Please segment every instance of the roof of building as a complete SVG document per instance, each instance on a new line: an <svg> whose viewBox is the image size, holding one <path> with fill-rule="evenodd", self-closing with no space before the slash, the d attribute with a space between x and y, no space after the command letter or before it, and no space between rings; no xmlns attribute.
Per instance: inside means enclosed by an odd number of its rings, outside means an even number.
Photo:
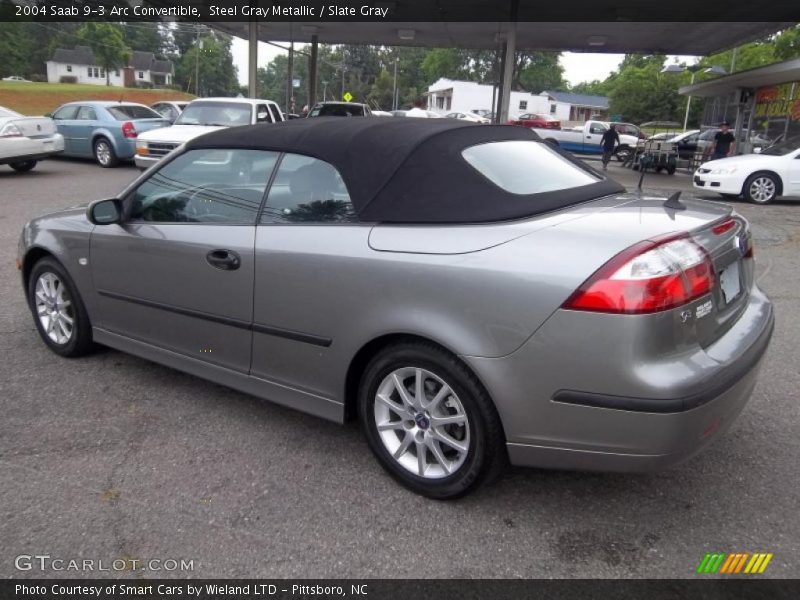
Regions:
<svg viewBox="0 0 800 600"><path fill-rule="evenodd" d="M138 51L135 50L131 52L129 64L136 70L147 70L157 73L173 73L174 71L172 62L168 60L158 60L152 52ZM90 47L78 45L71 49L59 48L55 50L51 61L60 63L82 65L99 65L94 56Z"/></svg>
<svg viewBox="0 0 800 600"><path fill-rule="evenodd" d="M548 91L546 90L541 93L547 95L557 101L579 106L586 106L596 108L608 109L609 105L609 97L556 91Z"/></svg>
<svg viewBox="0 0 800 600"><path fill-rule="evenodd" d="M721 96L729 94L740 88L755 88L776 85L800 80L800 58L797 58L764 66L741 71L725 76L697 83L679 88L679 93L692 96L705 97Z"/></svg>
<svg viewBox="0 0 800 600"><path fill-rule="evenodd" d="M236 148L295 153L317 158L334 166L345 182L352 204L361 221L372 222L413 223L472 223L498 221L527 217L603 196L624 191L619 184L607 179L570 155L557 149L553 150L578 167L595 175L597 182L570 189L534 194L513 194L492 183L462 157L462 151L466 148L490 142L519 140L543 143L537 135L527 128L504 125L481 125L448 119L392 119L381 117L350 118L321 117L313 119L298 119L275 124L264 124L224 129L195 138L186 144L186 150L205 148Z"/></svg>

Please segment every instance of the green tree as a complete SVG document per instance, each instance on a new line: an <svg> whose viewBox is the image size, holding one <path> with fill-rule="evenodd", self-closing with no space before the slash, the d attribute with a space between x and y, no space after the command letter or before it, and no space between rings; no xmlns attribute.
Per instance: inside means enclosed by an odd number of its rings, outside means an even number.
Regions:
<svg viewBox="0 0 800 600"><path fill-rule="evenodd" d="M229 36L216 33L211 33L200 38L199 43L192 46L180 58L176 67L175 79L183 89L194 91L196 86L195 77L195 70L199 71L199 96L222 96L236 94L240 92L237 76L237 70L234 65L230 50L231 40Z"/></svg>
<svg viewBox="0 0 800 600"><path fill-rule="evenodd" d="M0 65L0 77L11 75L18 75L26 77L31 76L30 54L33 49L30 38L27 34L28 24L16 22L0 22L0 56L4 57Z"/></svg>
<svg viewBox="0 0 800 600"><path fill-rule="evenodd" d="M110 71L121 68L126 65L130 57L130 52L126 44L120 27L109 23L102 23L86 22L77 33L79 40L91 48L95 58L106 73L107 86L110 86Z"/></svg>
<svg viewBox="0 0 800 600"><path fill-rule="evenodd" d="M160 24L156 22L150 22L142 21L134 23L126 23L123 29L123 33L126 45L133 50L151 52L159 57L165 57L167 50L165 37L168 35L163 32Z"/></svg>
<svg viewBox="0 0 800 600"><path fill-rule="evenodd" d="M367 97L367 101L370 105L384 110L388 110L392 108L393 83L393 79L387 70L382 70L376 79Z"/></svg>
<svg viewBox="0 0 800 600"><path fill-rule="evenodd" d="M778 35L774 42L774 53L776 58L780 60L788 60L800 57L800 24L794 27L786 30Z"/></svg>
<svg viewBox="0 0 800 600"><path fill-rule="evenodd" d="M516 75L516 86L526 91L537 94L545 90L556 91L566 91L568 86L563 77L564 69L559 63L560 53L550 52L532 52L517 54L519 69Z"/></svg>
<svg viewBox="0 0 800 600"><path fill-rule="evenodd" d="M618 73L612 75L612 86L609 92L611 114L621 114L624 120L639 123L650 121L673 121L678 120L680 109L683 105L677 92L681 79L668 73L661 73L665 56L647 57L643 60L631 59L623 62Z"/></svg>

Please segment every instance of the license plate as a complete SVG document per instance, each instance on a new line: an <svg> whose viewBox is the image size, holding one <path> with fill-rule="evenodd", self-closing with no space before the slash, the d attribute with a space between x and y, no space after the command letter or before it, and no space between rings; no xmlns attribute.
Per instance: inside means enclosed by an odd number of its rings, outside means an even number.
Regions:
<svg viewBox="0 0 800 600"><path fill-rule="evenodd" d="M736 261L724 269L720 274L720 283L725 303L728 304L740 294L741 290L739 261Z"/></svg>

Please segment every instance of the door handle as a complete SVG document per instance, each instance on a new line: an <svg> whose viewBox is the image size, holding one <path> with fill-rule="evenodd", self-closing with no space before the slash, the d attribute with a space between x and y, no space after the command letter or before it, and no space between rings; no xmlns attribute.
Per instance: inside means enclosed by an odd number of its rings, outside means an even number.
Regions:
<svg viewBox="0 0 800 600"><path fill-rule="evenodd" d="M211 266L221 270L237 270L241 265L241 261L240 257L237 253L230 250L222 249L216 249L207 253L206 260Z"/></svg>

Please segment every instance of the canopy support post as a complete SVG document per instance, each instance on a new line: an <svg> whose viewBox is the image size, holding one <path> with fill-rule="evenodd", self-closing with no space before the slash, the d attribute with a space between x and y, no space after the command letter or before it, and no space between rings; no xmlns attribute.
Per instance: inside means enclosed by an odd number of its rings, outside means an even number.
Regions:
<svg viewBox="0 0 800 600"><path fill-rule="evenodd" d="M309 112L317 101L317 88L318 66L318 35L314 34L311 38L311 53L309 59L309 84L308 88L309 92L308 97L308 106Z"/></svg>
<svg viewBox="0 0 800 600"><path fill-rule="evenodd" d="M500 123L506 123L509 118L510 97L515 60L516 48L516 22L512 21L509 25L504 44L504 51L500 87L498 121Z"/></svg>
<svg viewBox="0 0 800 600"><path fill-rule="evenodd" d="M258 28L260 23L254 18L249 21L248 56L248 97L254 99L258 97L257 88L257 67L258 45Z"/></svg>

